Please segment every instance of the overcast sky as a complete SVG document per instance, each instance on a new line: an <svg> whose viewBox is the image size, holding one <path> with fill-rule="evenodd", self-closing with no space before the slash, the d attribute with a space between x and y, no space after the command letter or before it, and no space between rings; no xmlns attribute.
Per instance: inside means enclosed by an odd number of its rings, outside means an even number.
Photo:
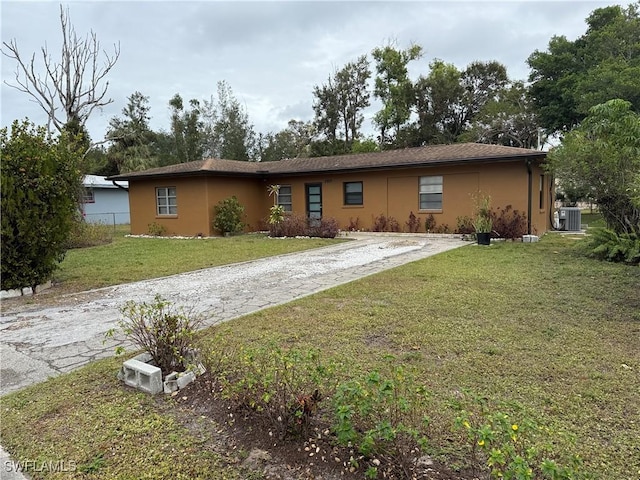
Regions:
<svg viewBox="0 0 640 480"><path fill-rule="evenodd" d="M201 100L215 96L217 82L223 80L229 83L237 99L243 103L257 132L277 131L285 127L289 119L312 120L313 86L322 84L335 69L393 40L400 49L415 43L423 47L425 55L411 66L412 78L428 73L428 65L436 57L463 69L474 60L496 60L506 65L510 79L526 80L529 72L525 59L536 49L545 50L552 35L563 35L572 40L586 32L585 19L592 10L617 2L587 1L476 1L469 2L448 1L266 2L173 1L169 2L90 1L68 3L72 23L81 37L93 29L105 50L113 52L113 43L120 43L121 55L110 75L108 95L114 102L91 116L88 126L93 140L103 139L110 118L120 115L129 95L138 90L150 98L152 129L169 129L168 101L177 92L185 99L195 98ZM59 2L1 1L2 42L16 39L22 56L29 56L47 43L52 54L59 55L60 33ZM24 116L37 123L46 124L46 117L27 95L4 84L14 80L15 62L2 55L2 127ZM379 106L374 104L367 112L363 128L372 133L371 118Z"/></svg>

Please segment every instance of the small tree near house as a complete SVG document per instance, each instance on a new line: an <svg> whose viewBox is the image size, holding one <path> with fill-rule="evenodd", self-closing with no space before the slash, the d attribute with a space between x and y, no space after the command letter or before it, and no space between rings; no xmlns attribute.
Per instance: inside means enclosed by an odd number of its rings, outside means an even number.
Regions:
<svg viewBox="0 0 640 480"><path fill-rule="evenodd" d="M80 158L71 144L72 139L64 132L57 138L53 138L44 127L37 127L26 120L12 123L10 133L7 128L0 129L0 155L2 159L1 182L1 240L2 248L1 279L2 289L18 289L26 286L32 288L51 279L52 274L65 256L69 235L77 212L77 201L80 193L82 177L79 167Z"/></svg>

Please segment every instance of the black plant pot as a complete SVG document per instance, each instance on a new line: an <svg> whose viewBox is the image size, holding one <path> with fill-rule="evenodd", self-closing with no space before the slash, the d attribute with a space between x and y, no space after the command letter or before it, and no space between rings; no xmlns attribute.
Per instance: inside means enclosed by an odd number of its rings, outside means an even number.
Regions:
<svg viewBox="0 0 640 480"><path fill-rule="evenodd" d="M478 232L476 233L477 241L478 245L490 245L491 233L489 232Z"/></svg>

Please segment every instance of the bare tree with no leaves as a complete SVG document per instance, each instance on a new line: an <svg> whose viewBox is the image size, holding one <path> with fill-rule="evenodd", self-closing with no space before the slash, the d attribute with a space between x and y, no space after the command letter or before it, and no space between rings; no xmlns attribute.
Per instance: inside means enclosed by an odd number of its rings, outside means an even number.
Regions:
<svg viewBox="0 0 640 480"><path fill-rule="evenodd" d="M47 127L50 132L52 126L60 132L67 125L72 125L81 130L92 112L96 109L112 103L112 99L106 97L109 84L105 77L118 60L120 53L119 43L114 45L114 53L110 55L102 49L93 30L83 38L79 38L70 22L69 11L60 5L60 19L62 30L62 37L61 59L54 61L45 43L41 50L44 72L39 71L34 52L29 60L21 58L16 39L3 43L2 54L17 61L15 83L4 82L9 86L30 95L48 115ZM104 62L100 61L101 53L105 55Z"/></svg>

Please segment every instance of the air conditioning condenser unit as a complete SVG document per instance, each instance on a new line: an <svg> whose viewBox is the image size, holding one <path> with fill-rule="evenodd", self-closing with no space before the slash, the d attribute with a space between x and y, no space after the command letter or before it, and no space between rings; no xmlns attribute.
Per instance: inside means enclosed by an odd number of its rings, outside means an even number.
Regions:
<svg viewBox="0 0 640 480"><path fill-rule="evenodd" d="M578 207L563 207L559 209L559 229L566 231L581 231L581 209Z"/></svg>

